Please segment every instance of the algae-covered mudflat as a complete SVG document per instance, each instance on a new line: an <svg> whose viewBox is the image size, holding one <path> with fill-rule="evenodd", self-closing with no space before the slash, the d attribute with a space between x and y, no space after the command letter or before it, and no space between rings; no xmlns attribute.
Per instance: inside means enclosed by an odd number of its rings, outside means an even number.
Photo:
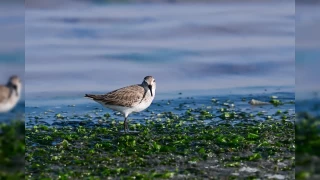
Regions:
<svg viewBox="0 0 320 180"><path fill-rule="evenodd" d="M320 156L319 150L320 146L320 142L319 138L320 134L320 119L319 112L320 103L318 98L314 98L314 100L309 100L299 101L296 106L297 106L297 120L295 125L296 147L296 179L320 179L320 160L319 156Z"/></svg>
<svg viewBox="0 0 320 180"><path fill-rule="evenodd" d="M129 117L130 134L123 133L123 118L117 113L104 109L98 104L92 103L63 105L59 106L38 106L26 108L26 179L105 179L109 178L116 179L201 179L206 178L217 179L226 178L233 179L244 178L253 179L257 178L268 179L293 179L295 164L295 141L294 126L295 114L294 93L266 93L241 95L199 96L188 97L183 94L178 94L173 98L165 100L157 100L145 111ZM247 103L252 99L267 101L274 104L260 106L253 106Z"/></svg>
<svg viewBox="0 0 320 180"><path fill-rule="evenodd" d="M15 120L8 123L1 122L0 127L0 179L24 179L24 168L25 140L25 125L24 121L19 120Z"/></svg>
<svg viewBox="0 0 320 180"><path fill-rule="evenodd" d="M296 125L295 131L296 135L296 147L297 145L296 152L296 179L319 179L320 175L320 160L319 156L320 156L319 150L320 146L319 133L320 132L319 127L320 117L313 117L306 113L301 113L299 116L299 120Z"/></svg>

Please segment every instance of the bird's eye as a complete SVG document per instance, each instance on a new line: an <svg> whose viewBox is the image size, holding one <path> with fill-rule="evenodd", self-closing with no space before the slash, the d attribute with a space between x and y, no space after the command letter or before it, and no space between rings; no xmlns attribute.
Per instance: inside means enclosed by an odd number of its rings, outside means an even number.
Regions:
<svg viewBox="0 0 320 180"><path fill-rule="evenodd" d="M155 82L155 80L152 81Z"/></svg>

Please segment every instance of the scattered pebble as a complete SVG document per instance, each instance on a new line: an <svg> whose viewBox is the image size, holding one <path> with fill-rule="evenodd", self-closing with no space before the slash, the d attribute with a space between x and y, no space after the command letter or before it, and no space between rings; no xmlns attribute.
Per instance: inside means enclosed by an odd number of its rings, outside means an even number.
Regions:
<svg viewBox="0 0 320 180"><path fill-rule="evenodd" d="M280 180L285 179L285 176L283 175L277 174L273 175L269 174L266 174L265 176L270 179L279 179Z"/></svg>
<svg viewBox="0 0 320 180"><path fill-rule="evenodd" d="M249 101L249 104L254 105L268 105L271 103L267 102L260 101L253 99Z"/></svg>
<svg viewBox="0 0 320 180"><path fill-rule="evenodd" d="M243 167L238 170L241 172L246 172L253 173L259 171L259 169L255 168L247 167Z"/></svg>

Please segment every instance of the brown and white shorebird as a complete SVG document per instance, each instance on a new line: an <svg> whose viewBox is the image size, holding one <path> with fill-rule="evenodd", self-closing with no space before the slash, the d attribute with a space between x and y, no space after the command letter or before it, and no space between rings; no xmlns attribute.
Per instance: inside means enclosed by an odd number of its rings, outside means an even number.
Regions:
<svg viewBox="0 0 320 180"><path fill-rule="evenodd" d="M22 84L20 78L17 76L11 76L9 79L8 83L5 85L0 85L0 113L4 113L9 111L15 107L20 98L21 94Z"/></svg>
<svg viewBox="0 0 320 180"><path fill-rule="evenodd" d="M85 96L99 103L105 107L119 112L123 114L124 118L124 130L125 132L129 131L128 126L127 119L128 115L134 112L139 112L144 110L150 106L155 96L156 84L155 79L151 76L146 76L141 84L132 85L118 89L103 95L99 95L87 94Z"/></svg>

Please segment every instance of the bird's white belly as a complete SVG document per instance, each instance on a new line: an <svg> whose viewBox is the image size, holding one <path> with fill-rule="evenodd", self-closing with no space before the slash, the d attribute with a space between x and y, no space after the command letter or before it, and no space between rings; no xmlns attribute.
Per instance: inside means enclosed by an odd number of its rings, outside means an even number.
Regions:
<svg viewBox="0 0 320 180"><path fill-rule="evenodd" d="M152 100L148 100L150 101L143 101L139 104L135 105L137 106L132 107L133 109L132 113L133 112L139 112L144 110L150 106L152 102Z"/></svg>
<svg viewBox="0 0 320 180"><path fill-rule="evenodd" d="M150 99L146 101L144 100L140 103L138 103L131 107L127 107L114 105L107 105L102 102L98 102L101 104L105 107L119 112L126 116L127 116L133 112L139 112L144 110L150 106L152 102L153 99Z"/></svg>
<svg viewBox="0 0 320 180"><path fill-rule="evenodd" d="M14 108L14 107L17 103L19 99L19 98L14 97L10 100L2 103L0 103L0 113L8 112L9 111Z"/></svg>
<svg viewBox="0 0 320 180"><path fill-rule="evenodd" d="M107 105L100 103L105 107L111 109L115 111L121 112L123 114L130 114L132 112L130 107L119 106L115 105Z"/></svg>
<svg viewBox="0 0 320 180"><path fill-rule="evenodd" d="M10 111L13 107L13 105L8 103L2 103L4 104L0 104L0 111L1 113Z"/></svg>

